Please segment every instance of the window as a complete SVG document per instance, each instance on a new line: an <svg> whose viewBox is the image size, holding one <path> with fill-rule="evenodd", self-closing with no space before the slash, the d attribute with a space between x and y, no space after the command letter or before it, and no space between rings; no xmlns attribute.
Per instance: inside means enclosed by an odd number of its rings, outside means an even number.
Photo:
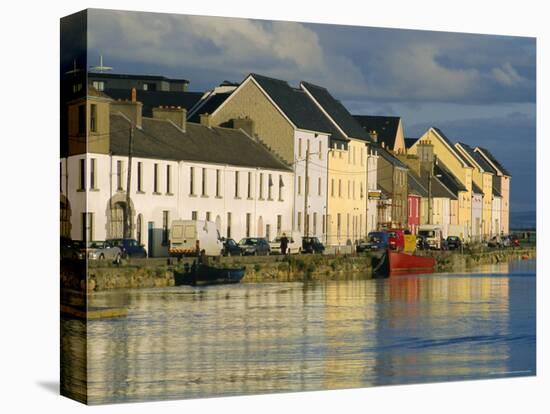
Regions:
<svg viewBox="0 0 550 414"><path fill-rule="evenodd" d="M298 176L298 194L300 195L302 192L302 183L301 176Z"/></svg>
<svg viewBox="0 0 550 414"><path fill-rule="evenodd" d="M250 199L252 198L252 172L248 172L247 175L247 198Z"/></svg>
<svg viewBox="0 0 550 414"><path fill-rule="evenodd" d="M322 233L325 234L326 230L326 219L324 213L322 216Z"/></svg>
<svg viewBox="0 0 550 414"><path fill-rule="evenodd" d="M138 162L137 165L137 191L139 192L143 192L142 172L142 162Z"/></svg>
<svg viewBox="0 0 550 414"><path fill-rule="evenodd" d="M207 195L207 170L206 168L202 168L202 182L201 195L204 197L208 196Z"/></svg>
<svg viewBox="0 0 550 414"><path fill-rule="evenodd" d="M318 153L319 160L322 160L322 154L323 146L322 148L322 143L320 140L319 144Z"/></svg>
<svg viewBox="0 0 550 414"><path fill-rule="evenodd" d="M206 222L207 221L211 221L211 212L209 211L207 211L205 215Z"/></svg>
<svg viewBox="0 0 550 414"><path fill-rule="evenodd" d="M342 181L340 178L338 181L338 197L342 197Z"/></svg>
<svg viewBox="0 0 550 414"><path fill-rule="evenodd" d="M300 137L298 140L298 156L301 157L302 157L302 140Z"/></svg>
<svg viewBox="0 0 550 414"><path fill-rule="evenodd" d="M317 214L315 211L313 214L313 235L316 235L317 233Z"/></svg>
<svg viewBox="0 0 550 414"><path fill-rule="evenodd" d="M90 109L90 128L91 132L97 132L97 105L95 104L91 104Z"/></svg>
<svg viewBox="0 0 550 414"><path fill-rule="evenodd" d="M227 215L227 227L226 236L227 238L231 238L231 221L232 217L231 212L228 212Z"/></svg>
<svg viewBox="0 0 550 414"><path fill-rule="evenodd" d="M79 177L79 190L85 190L86 188L86 168L85 170L86 163L86 159L80 159L79 162L79 172L80 170Z"/></svg>
<svg viewBox="0 0 550 414"><path fill-rule="evenodd" d="M264 199L264 175L265 174L261 173L259 175L259 199Z"/></svg>
<svg viewBox="0 0 550 414"><path fill-rule="evenodd" d="M95 158L91 158L90 161L90 189L97 189L96 186L96 160Z"/></svg>
<svg viewBox="0 0 550 414"><path fill-rule="evenodd" d="M117 163L116 178L117 176L117 191L121 191L123 190L122 183L122 176L123 162L120 160L118 160Z"/></svg>
<svg viewBox="0 0 550 414"><path fill-rule="evenodd" d="M252 214L248 213L246 215L246 237L250 237L251 219L251 215Z"/></svg>
<svg viewBox="0 0 550 414"><path fill-rule="evenodd" d="M346 219L347 218L346 229L347 235L346 233L346 238L349 238L350 232L350 215L348 212Z"/></svg>
<svg viewBox="0 0 550 414"><path fill-rule="evenodd" d="M268 200L272 200L272 190L273 186L272 175L270 174L268 174Z"/></svg>
<svg viewBox="0 0 550 414"><path fill-rule="evenodd" d="M318 196L321 196L322 192L322 180L320 176L318 179Z"/></svg>
<svg viewBox="0 0 550 414"><path fill-rule="evenodd" d="M301 212L300 212L298 212L297 219L297 225L298 231L301 231L302 214Z"/></svg>
<svg viewBox="0 0 550 414"><path fill-rule="evenodd" d="M86 108L84 104L78 106L78 131L79 135L85 135L86 133Z"/></svg>
<svg viewBox="0 0 550 414"><path fill-rule="evenodd" d="M340 238L341 232L341 213L338 213L337 216L337 237Z"/></svg>
<svg viewBox="0 0 550 414"><path fill-rule="evenodd" d="M239 198L239 171L235 171L235 198Z"/></svg>
<svg viewBox="0 0 550 414"><path fill-rule="evenodd" d="M351 183L349 179L347 182L347 198L350 199L351 197Z"/></svg>
<svg viewBox="0 0 550 414"><path fill-rule="evenodd" d="M93 81L93 83L92 83L94 88L99 91L104 91L104 81Z"/></svg>
<svg viewBox="0 0 550 414"><path fill-rule="evenodd" d="M216 197L221 197L221 191L220 193L221 183L221 172L218 168L216 171Z"/></svg>
<svg viewBox="0 0 550 414"><path fill-rule="evenodd" d="M87 212L81 214L82 220L82 239L84 242L93 241L93 213Z"/></svg>
<svg viewBox="0 0 550 414"><path fill-rule="evenodd" d="M335 183L334 179L331 179L331 196L334 197L335 191Z"/></svg>
<svg viewBox="0 0 550 414"><path fill-rule="evenodd" d="M163 211L163 218L162 239L162 244L163 246L167 246L169 241L169 211Z"/></svg>
<svg viewBox="0 0 550 414"><path fill-rule="evenodd" d="M281 233L282 229L282 215L277 215L277 235L279 235Z"/></svg>
<svg viewBox="0 0 550 414"><path fill-rule="evenodd" d="M172 166L168 165L166 167L166 192L167 194L171 194L171 167Z"/></svg>
<svg viewBox="0 0 550 414"><path fill-rule="evenodd" d="M137 237L136 237L138 244L142 245L142 223L143 221L142 214L138 214L136 222L136 233Z"/></svg>
<svg viewBox="0 0 550 414"><path fill-rule="evenodd" d="M279 186L278 197L279 201L283 201L282 193L284 185L284 181L283 180L282 175L279 175Z"/></svg>
<svg viewBox="0 0 550 414"><path fill-rule="evenodd" d="M158 194L158 164L156 163L154 164L153 175L153 192L156 194Z"/></svg>
<svg viewBox="0 0 550 414"><path fill-rule="evenodd" d="M195 195L195 171L194 167L190 167L190 195L193 196Z"/></svg>
<svg viewBox="0 0 550 414"><path fill-rule="evenodd" d="M191 220L197 220L198 218L198 212L196 211L192 211L191 214Z"/></svg>

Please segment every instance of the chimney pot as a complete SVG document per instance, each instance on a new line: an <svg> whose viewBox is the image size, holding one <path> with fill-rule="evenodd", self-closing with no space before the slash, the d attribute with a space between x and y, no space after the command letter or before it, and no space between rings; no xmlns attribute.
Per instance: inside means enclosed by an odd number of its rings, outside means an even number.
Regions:
<svg viewBox="0 0 550 414"><path fill-rule="evenodd" d="M205 114L200 114L200 124L209 127L211 127L211 115L207 113L203 113Z"/></svg>
<svg viewBox="0 0 550 414"><path fill-rule="evenodd" d="M185 108L179 108L164 106L160 106L152 109L154 119L161 119L168 120L172 122L182 130L185 132L186 130L186 122L187 112Z"/></svg>
<svg viewBox="0 0 550 414"><path fill-rule="evenodd" d="M131 91L131 101L133 102L137 102L137 93L136 88L132 88Z"/></svg>

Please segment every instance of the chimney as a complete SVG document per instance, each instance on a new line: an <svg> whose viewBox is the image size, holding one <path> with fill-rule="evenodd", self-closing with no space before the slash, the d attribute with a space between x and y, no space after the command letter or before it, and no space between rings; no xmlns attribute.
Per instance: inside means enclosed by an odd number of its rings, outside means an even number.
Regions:
<svg viewBox="0 0 550 414"><path fill-rule="evenodd" d="M236 129L241 129L247 134L252 137L254 137L255 133L255 128L254 122L251 118L247 117L243 117L245 118L239 118L233 119L233 128Z"/></svg>
<svg viewBox="0 0 550 414"><path fill-rule="evenodd" d="M187 111L185 108L170 106L172 107L163 106L152 109L153 118L158 119L162 119L171 121L182 130L185 132L186 130L186 123Z"/></svg>
<svg viewBox="0 0 550 414"><path fill-rule="evenodd" d="M373 130L372 130L368 132L368 133L370 137L373 141L374 142L378 142L378 136L377 131Z"/></svg>
<svg viewBox="0 0 550 414"><path fill-rule="evenodd" d="M205 114L200 114L200 124L204 126L211 127L211 115L207 113L203 113Z"/></svg>
<svg viewBox="0 0 550 414"><path fill-rule="evenodd" d="M433 174L434 154L434 149L433 144L429 141L420 141L417 145L417 153L419 161L420 167L420 175L428 175Z"/></svg>
<svg viewBox="0 0 550 414"><path fill-rule="evenodd" d="M131 97L130 101L127 100L123 101L120 100L111 102L110 107L110 112L119 112L128 118L129 118L133 125L139 128L143 127L142 126L142 103L137 101L137 96L135 88L132 88Z"/></svg>

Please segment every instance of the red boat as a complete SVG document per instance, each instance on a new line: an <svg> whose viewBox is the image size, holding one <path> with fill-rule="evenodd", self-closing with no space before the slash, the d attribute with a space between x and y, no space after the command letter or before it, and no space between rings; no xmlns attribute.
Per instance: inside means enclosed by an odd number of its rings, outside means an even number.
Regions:
<svg viewBox="0 0 550 414"><path fill-rule="evenodd" d="M429 273L434 271L435 263L435 259L431 257L421 256L392 250L388 249L375 269L376 273L387 275L399 273Z"/></svg>

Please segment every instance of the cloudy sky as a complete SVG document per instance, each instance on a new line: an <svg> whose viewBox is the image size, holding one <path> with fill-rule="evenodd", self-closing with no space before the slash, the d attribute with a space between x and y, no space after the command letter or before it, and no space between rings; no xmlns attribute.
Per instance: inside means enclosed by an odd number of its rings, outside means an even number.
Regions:
<svg viewBox="0 0 550 414"><path fill-rule="evenodd" d="M106 65L114 67L114 72L158 74L190 80L190 90L203 91L227 80L240 82L250 71L286 80L294 86L303 80L325 86L354 114L397 115L403 117L406 137L418 137L430 126L439 126L452 140L488 147L512 173L512 209L517 212L535 210L536 88L536 43L534 38L465 34L241 19L95 10L90 10L88 22L88 58L90 64L96 64L102 54Z"/></svg>

